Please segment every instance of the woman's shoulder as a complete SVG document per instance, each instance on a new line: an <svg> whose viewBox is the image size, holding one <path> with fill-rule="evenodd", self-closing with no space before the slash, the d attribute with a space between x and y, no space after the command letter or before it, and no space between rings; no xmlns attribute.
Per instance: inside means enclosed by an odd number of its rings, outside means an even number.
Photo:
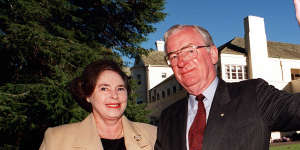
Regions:
<svg viewBox="0 0 300 150"><path fill-rule="evenodd" d="M75 134L78 129L79 123L69 123L71 124L67 124L54 127L49 127L46 131L44 135L44 139L41 147L43 147L44 144L47 144L47 146L60 145L64 145L64 144L65 143L72 142L74 137L73 135ZM62 141L65 142L63 143L62 144Z"/></svg>
<svg viewBox="0 0 300 150"><path fill-rule="evenodd" d="M80 122L76 122L78 123L71 123L57 126L53 127L49 127L46 131L47 132L45 133L50 132L53 134L58 135L62 134L63 135L67 133L73 133L71 132L76 131L77 127L79 126Z"/></svg>

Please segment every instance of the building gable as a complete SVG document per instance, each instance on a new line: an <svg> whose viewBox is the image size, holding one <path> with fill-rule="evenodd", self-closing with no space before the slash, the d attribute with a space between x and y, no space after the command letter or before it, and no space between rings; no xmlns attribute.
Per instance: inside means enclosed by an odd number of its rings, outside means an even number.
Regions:
<svg viewBox="0 0 300 150"><path fill-rule="evenodd" d="M274 58L293 59L300 60L300 45L287 43L277 42L268 41L267 43L268 47L268 51L269 57ZM247 52L245 48L245 44L244 39L239 37L235 37L235 38L228 42L218 48L220 54L226 54L241 55L248 56Z"/></svg>

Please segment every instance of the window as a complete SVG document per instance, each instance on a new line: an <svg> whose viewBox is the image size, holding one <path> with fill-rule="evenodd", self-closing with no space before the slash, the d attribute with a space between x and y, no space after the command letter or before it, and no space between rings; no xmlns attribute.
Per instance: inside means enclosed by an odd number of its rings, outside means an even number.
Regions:
<svg viewBox="0 0 300 150"><path fill-rule="evenodd" d="M149 99L149 102L152 102L152 99L151 94L152 96L151 92L151 90L148 94L150 95L148 95Z"/></svg>
<svg viewBox="0 0 300 150"><path fill-rule="evenodd" d="M165 98L165 91L162 91L162 98Z"/></svg>
<svg viewBox="0 0 300 150"><path fill-rule="evenodd" d="M225 65L225 79L240 80L248 79L248 74L247 67L244 65L239 65L227 64L229 65Z"/></svg>
<svg viewBox="0 0 300 150"><path fill-rule="evenodd" d="M246 66L244 66L244 79L248 79L248 71Z"/></svg>
<svg viewBox="0 0 300 150"><path fill-rule="evenodd" d="M162 78L166 78L167 73L166 75L166 73L162 73Z"/></svg>
<svg viewBox="0 0 300 150"><path fill-rule="evenodd" d="M232 79L237 79L236 72L237 71L236 66L231 66L231 73Z"/></svg>
<svg viewBox="0 0 300 150"><path fill-rule="evenodd" d="M152 101L156 101L156 88L153 93L152 99L154 100Z"/></svg>
<svg viewBox="0 0 300 150"><path fill-rule="evenodd" d="M291 78L292 80L296 80L300 79L300 69L291 69Z"/></svg>
<svg viewBox="0 0 300 150"><path fill-rule="evenodd" d="M137 75L138 85L142 84L141 83L141 75L139 74Z"/></svg>
<svg viewBox="0 0 300 150"><path fill-rule="evenodd" d="M160 100L160 96L158 92L157 95L157 100Z"/></svg>
<svg viewBox="0 0 300 150"><path fill-rule="evenodd" d="M170 96L170 88L168 88L167 91L167 96Z"/></svg>
<svg viewBox="0 0 300 150"><path fill-rule="evenodd" d="M176 86L173 86L173 94L177 93L176 92Z"/></svg>
<svg viewBox="0 0 300 150"><path fill-rule="evenodd" d="M143 99L139 98L137 98L136 103L139 104L143 103Z"/></svg>

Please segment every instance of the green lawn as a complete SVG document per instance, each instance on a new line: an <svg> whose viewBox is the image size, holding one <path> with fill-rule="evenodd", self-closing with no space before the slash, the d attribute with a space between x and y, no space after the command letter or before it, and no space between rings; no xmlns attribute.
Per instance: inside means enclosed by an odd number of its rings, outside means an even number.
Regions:
<svg viewBox="0 0 300 150"><path fill-rule="evenodd" d="M270 150L300 150L300 144L298 143L296 144L283 145L279 146L270 146Z"/></svg>

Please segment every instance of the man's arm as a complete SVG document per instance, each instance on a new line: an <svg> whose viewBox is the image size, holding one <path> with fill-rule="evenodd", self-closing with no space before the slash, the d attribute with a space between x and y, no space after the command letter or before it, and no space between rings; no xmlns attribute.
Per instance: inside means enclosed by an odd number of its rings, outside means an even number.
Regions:
<svg viewBox="0 0 300 150"><path fill-rule="evenodd" d="M273 131L289 131L300 130L300 93L296 93L292 94L285 91L282 91L277 89L263 80L259 78L256 89L257 97L257 102L260 113L261 114L266 125Z"/></svg>

